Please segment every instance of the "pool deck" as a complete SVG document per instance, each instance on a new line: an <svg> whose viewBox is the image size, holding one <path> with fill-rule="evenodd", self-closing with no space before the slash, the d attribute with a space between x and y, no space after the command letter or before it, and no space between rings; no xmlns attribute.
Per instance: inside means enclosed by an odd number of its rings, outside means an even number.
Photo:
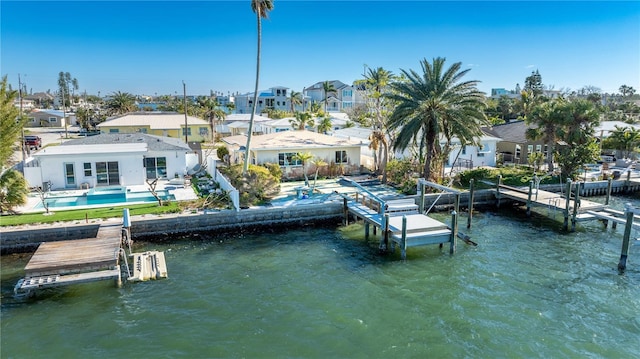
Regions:
<svg viewBox="0 0 640 359"><path fill-rule="evenodd" d="M166 189L170 194L174 196L176 201L197 199L197 195L190 186L178 185L172 184L168 181L159 181L156 190L161 191ZM30 193L27 197L27 203L15 209L18 213L41 213L46 211L42 207L41 199L37 193ZM93 205L77 206L51 208L50 211L79 209L96 208L106 207L116 205L129 205L143 203L145 202L117 202L119 203L97 204ZM73 190L51 191L54 195L62 197L62 196L77 197L84 196L90 190L86 189L80 190ZM132 192L149 192L148 185L134 185L125 187Z"/></svg>

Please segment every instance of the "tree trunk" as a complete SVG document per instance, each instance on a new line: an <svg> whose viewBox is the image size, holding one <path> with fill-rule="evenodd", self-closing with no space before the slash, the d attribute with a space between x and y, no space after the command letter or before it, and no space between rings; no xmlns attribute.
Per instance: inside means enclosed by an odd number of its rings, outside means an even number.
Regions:
<svg viewBox="0 0 640 359"><path fill-rule="evenodd" d="M247 174L250 161L250 147L253 129L254 122L254 118L256 111L258 93L259 81L260 68L261 48L261 19L260 12L258 11L256 12L257 20L257 30L258 34L257 51L256 74L255 87L253 100L251 117L250 118L247 137L247 142L245 150L245 156L243 170L243 174Z"/></svg>

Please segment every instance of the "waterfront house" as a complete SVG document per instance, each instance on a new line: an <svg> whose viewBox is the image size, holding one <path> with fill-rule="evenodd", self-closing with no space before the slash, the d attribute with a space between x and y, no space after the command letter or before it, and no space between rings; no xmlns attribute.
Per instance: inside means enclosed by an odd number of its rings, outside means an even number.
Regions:
<svg viewBox="0 0 640 359"><path fill-rule="evenodd" d="M231 114L226 116L223 122L223 125L226 126L227 132L231 135L241 135L247 133L251 116L251 113L247 113L243 114ZM254 117L254 121L253 134L260 134L264 132L262 125L264 123L271 120L270 118L256 114Z"/></svg>
<svg viewBox="0 0 640 359"><path fill-rule="evenodd" d="M485 132L491 136L497 137L501 139L497 144L497 150L498 155L504 163L523 164L528 164L528 158L531 153L538 152L542 152L546 161L548 154L548 149L543 140L532 141L526 138L526 130L532 125L528 125L523 121L513 121L508 123L498 125L485 129Z"/></svg>
<svg viewBox="0 0 640 359"><path fill-rule="evenodd" d="M168 179L181 178L192 168L198 164L198 154L180 139L136 133L112 133L86 137L68 141L58 146L47 147L36 153L25 162L24 173L30 187L45 187L55 190L89 188L105 186L128 186L145 184L147 179L164 178Z"/></svg>
<svg viewBox="0 0 640 359"><path fill-rule="evenodd" d="M361 146L360 142L338 137L326 135L304 130L286 131L256 136L252 137L251 150L251 163L260 165L268 163L276 163L280 165L285 179L301 178L303 176L302 169L302 163L292 158L298 153L310 153L316 158L324 160L328 165L319 172L324 175L353 174L360 174L360 154ZM242 163L246 149L247 136L242 135L222 138L230 153L230 162L235 163Z"/></svg>
<svg viewBox="0 0 640 359"><path fill-rule="evenodd" d="M184 114L172 112L135 112L110 118L106 121L97 125L101 133L138 133L177 138L200 142L210 140L210 124L206 120L191 116L187 116L186 121Z"/></svg>

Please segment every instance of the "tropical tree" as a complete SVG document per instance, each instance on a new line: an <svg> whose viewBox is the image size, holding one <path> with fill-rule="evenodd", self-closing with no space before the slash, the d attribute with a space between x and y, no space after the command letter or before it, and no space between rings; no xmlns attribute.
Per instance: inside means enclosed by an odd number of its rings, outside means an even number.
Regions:
<svg viewBox="0 0 640 359"><path fill-rule="evenodd" d="M308 112L296 112L294 116L296 117L294 119L290 119L289 122L291 123L292 127L298 130L303 130L308 126L309 126L313 127L315 123L312 117L312 114Z"/></svg>
<svg viewBox="0 0 640 359"><path fill-rule="evenodd" d="M291 91L290 96L290 104L291 112L295 114L295 110L296 106L298 106L302 104L302 93L294 91Z"/></svg>
<svg viewBox="0 0 640 359"><path fill-rule="evenodd" d="M226 118L226 113L220 107L216 99L211 97L202 96L197 99L198 105L198 115L205 119L209 122L210 131L211 135L211 141L215 143L215 128L218 121Z"/></svg>
<svg viewBox="0 0 640 359"><path fill-rule="evenodd" d="M542 140L545 144L548 150L546 159L548 167L548 171L552 172L554 170L553 155L555 152L555 146L557 141L559 128L563 123L564 109L562 105L563 100L556 100L543 103L533 109L531 115L525 118L525 122L530 125L535 125L530 127L526 130L525 135L528 139L533 141Z"/></svg>
<svg viewBox="0 0 640 359"><path fill-rule="evenodd" d="M543 89L542 78L538 70L532 72L530 76L528 76L525 80L524 90L529 91L527 92L532 92L534 96L539 96L543 94Z"/></svg>
<svg viewBox="0 0 640 359"><path fill-rule="evenodd" d="M322 159L317 157L310 161L316 168L314 178L314 180L311 193L314 193L317 181L318 174L321 167L324 167L328 165L328 163Z"/></svg>
<svg viewBox="0 0 640 359"><path fill-rule="evenodd" d="M317 132L320 133L325 133L329 132L332 128L332 124L331 119L330 117L325 115L325 116L321 118L317 124Z"/></svg>
<svg viewBox="0 0 640 359"><path fill-rule="evenodd" d="M386 136L382 131L378 130L374 130L369 137L370 142L369 147L376 153L380 148L382 151L382 156L380 156L379 167L377 163L375 168L379 169L382 175L382 183L387 183L387 178L386 165L388 161L388 150L389 144Z"/></svg>
<svg viewBox="0 0 640 359"><path fill-rule="evenodd" d="M252 111L249 123L246 147L246 155L244 159L243 174L247 174L250 161L250 147L253 129L257 101L260 70L261 46L261 42L262 36L261 32L262 26L262 19L268 17L268 12L273 9L273 0L251 0L251 8L256 15L257 27L257 51L256 72L256 76L254 94L252 106Z"/></svg>
<svg viewBox="0 0 640 359"><path fill-rule="evenodd" d="M632 96L634 93L635 95L635 89L632 87L627 85L624 85L620 86L619 90L623 97Z"/></svg>
<svg viewBox="0 0 640 359"><path fill-rule="evenodd" d="M632 155L640 146L640 130L633 127L625 127L615 126L613 131L611 131L608 137L603 140L602 147L608 149L613 149L621 151L623 157L628 158L632 157Z"/></svg>
<svg viewBox="0 0 640 359"><path fill-rule="evenodd" d="M309 152L305 152L305 153L298 152L292 157L294 161L300 161L302 164L303 172L305 180L305 186L309 187L309 182L307 174L307 165L311 159L313 159L314 156Z"/></svg>
<svg viewBox="0 0 640 359"><path fill-rule="evenodd" d="M90 126L91 126L90 121L92 113L92 110L89 109L85 107L81 107L76 110L76 118L77 118L81 128L89 130Z"/></svg>
<svg viewBox="0 0 640 359"><path fill-rule="evenodd" d="M9 160L13 152L13 146L18 139L27 117L19 118L19 111L13 104L17 96L17 91L8 90L7 77L3 76L0 85L0 192L0 213L12 212L14 207L26 203L26 199L28 192L26 181L20 172L10 168L6 168Z"/></svg>
<svg viewBox="0 0 640 359"><path fill-rule="evenodd" d="M70 87L77 91L78 87L78 82L76 78L72 78L70 73L61 71L58 77L58 85L60 93L63 108L68 107L66 106L71 106L72 102L72 96L70 92Z"/></svg>
<svg viewBox="0 0 640 359"><path fill-rule="evenodd" d="M137 109L135 96L129 93L117 91L118 92L114 92L106 102L106 108L109 115L119 115L124 114L135 111Z"/></svg>
<svg viewBox="0 0 640 359"><path fill-rule="evenodd" d="M404 80L391 83L392 92L386 96L398 103L389 119L389 129L399 131L394 145L394 149L403 151L413 144L417 144L420 151L425 150L426 156L422 176L427 179L436 181L440 180L445 158L451 153L453 136L457 137L462 143L477 143L482 132L480 127L488 123L484 114L484 94L477 89L478 80L461 81L470 69L461 70L462 63L458 62L445 69L445 58L437 57L430 64L425 58L421 62L422 74L412 70L401 70ZM440 143L441 135L446 140L443 147Z"/></svg>
<svg viewBox="0 0 640 359"><path fill-rule="evenodd" d="M332 82L327 81L323 81L323 95L324 93L323 100L325 105L324 107L324 111L327 112L328 100L330 92L331 93L335 93L336 89Z"/></svg>

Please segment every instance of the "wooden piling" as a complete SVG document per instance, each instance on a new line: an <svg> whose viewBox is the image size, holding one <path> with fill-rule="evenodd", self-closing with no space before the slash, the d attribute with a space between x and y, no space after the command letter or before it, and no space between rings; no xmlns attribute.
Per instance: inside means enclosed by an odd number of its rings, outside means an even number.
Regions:
<svg viewBox="0 0 640 359"><path fill-rule="evenodd" d="M468 213L467 228L471 228L473 212L474 194L474 179L470 179L470 188L468 209Z"/></svg>
<svg viewBox="0 0 640 359"><path fill-rule="evenodd" d="M577 219L578 209L580 205L580 192L581 182L577 182L575 188L574 202L573 211L571 225L571 231L574 232L576 227Z"/></svg>
<svg viewBox="0 0 640 359"><path fill-rule="evenodd" d="M530 217L531 215L531 202L533 187L533 180L531 180L529 184L529 188L527 200L526 205L526 213L527 217Z"/></svg>
<svg viewBox="0 0 640 359"><path fill-rule="evenodd" d="M343 198L343 208L344 218L343 222L346 227L349 223L348 222L349 211L348 213L348 202L347 198Z"/></svg>
<svg viewBox="0 0 640 359"><path fill-rule="evenodd" d="M568 231L569 215L570 199L571 197L572 183L571 179L567 179L566 190L564 217L563 229Z"/></svg>
<svg viewBox="0 0 640 359"><path fill-rule="evenodd" d="M365 221L364 220L365 238L365 243L367 243L369 238L370 225L369 222Z"/></svg>
<svg viewBox="0 0 640 359"><path fill-rule="evenodd" d="M618 266L618 270L622 273L626 268L626 264L628 256L630 238L631 234L631 230L633 226L634 212L631 207L629 203L625 205L626 217L626 221L621 252L620 260Z"/></svg>
<svg viewBox="0 0 640 359"><path fill-rule="evenodd" d="M498 175L496 188L496 192L497 208L500 208L500 196L501 198L500 192L500 188L502 177L501 175Z"/></svg>
<svg viewBox="0 0 640 359"><path fill-rule="evenodd" d="M406 260L407 240L407 218L403 214L402 221L401 244L401 259Z"/></svg>
<svg viewBox="0 0 640 359"><path fill-rule="evenodd" d="M450 246L450 254L451 254L455 253L456 249L458 230L457 216L457 212L455 210L450 214L452 215L451 220L451 225L452 231L451 229Z"/></svg>

